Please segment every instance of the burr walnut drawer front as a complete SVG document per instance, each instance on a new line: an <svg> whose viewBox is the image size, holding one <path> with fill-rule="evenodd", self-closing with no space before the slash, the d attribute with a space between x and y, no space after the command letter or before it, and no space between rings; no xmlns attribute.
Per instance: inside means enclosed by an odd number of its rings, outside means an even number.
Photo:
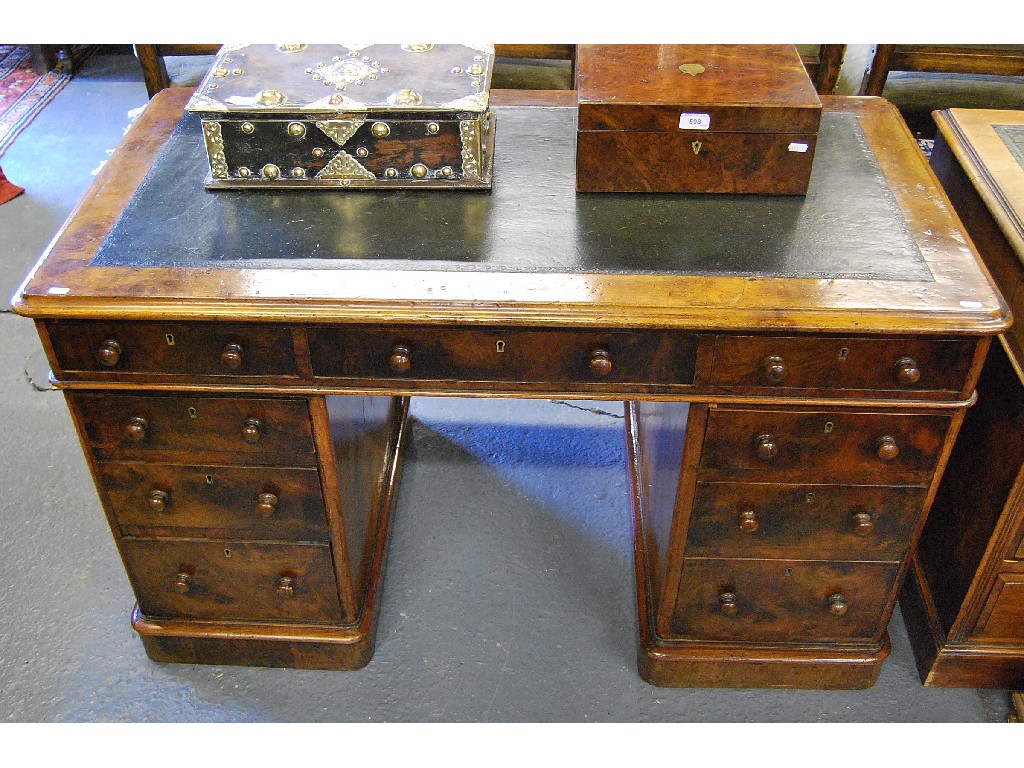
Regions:
<svg viewBox="0 0 1024 768"><path fill-rule="evenodd" d="M330 538L318 471L313 468L229 466L202 466L133 462L100 462L98 468L101 488L124 536L190 536L327 542Z"/></svg>
<svg viewBox="0 0 1024 768"><path fill-rule="evenodd" d="M686 556L755 557L899 561L905 554L911 534L920 515L927 490L924 486L856 486L846 485L737 483L698 483L687 535Z"/></svg>
<svg viewBox="0 0 1024 768"><path fill-rule="evenodd" d="M827 338L760 336L721 336L716 339L711 378L713 385L738 391L793 390L865 390L893 392L893 396L954 397L963 391L969 375L977 339L882 338Z"/></svg>
<svg viewBox="0 0 1024 768"><path fill-rule="evenodd" d="M690 558L684 562L670 629L675 637L711 640L762 641L820 641L876 638L882 631L881 620L893 587L898 567L896 563L836 563L790 560L713 559Z"/></svg>
<svg viewBox="0 0 1024 768"><path fill-rule="evenodd" d="M257 398L214 396L153 395L69 392L68 397L79 415L86 438L99 459L158 460L163 456L186 455L186 462L206 453L227 453L239 456L252 463L274 463L311 466L316 462L307 400L299 398Z"/></svg>
<svg viewBox="0 0 1024 768"><path fill-rule="evenodd" d="M238 377L294 377L298 376L292 331L289 327L266 324L222 323L130 322L55 320L46 322L46 330L58 364L68 378L103 380L141 374Z"/></svg>
<svg viewBox="0 0 1024 768"><path fill-rule="evenodd" d="M366 380L376 379L457 382L494 381L520 384L571 383L598 389L605 384L666 385L693 385L698 341L696 335L672 331L613 331L562 329L454 328L335 326L310 329L309 344L314 376Z"/></svg>
<svg viewBox="0 0 1024 768"><path fill-rule="evenodd" d="M928 484L952 418L945 414L915 414L888 412L810 411L736 410L722 408L712 410L708 423L701 463L701 480L710 481L749 480L763 482L826 482L867 484Z"/></svg>
<svg viewBox="0 0 1024 768"><path fill-rule="evenodd" d="M122 539L122 552L142 613L149 617L288 621L305 623L340 622L342 618L330 546L318 544L257 543L237 541L203 541L184 539L127 539Z"/></svg>

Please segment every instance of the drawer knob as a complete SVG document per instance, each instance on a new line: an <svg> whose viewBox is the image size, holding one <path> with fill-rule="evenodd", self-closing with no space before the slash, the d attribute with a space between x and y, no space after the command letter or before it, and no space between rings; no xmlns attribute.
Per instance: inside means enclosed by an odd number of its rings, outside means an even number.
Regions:
<svg viewBox="0 0 1024 768"><path fill-rule="evenodd" d="M278 584L275 590L278 594L287 597L292 597L295 591L294 578L290 576L284 575L279 578Z"/></svg>
<svg viewBox="0 0 1024 768"><path fill-rule="evenodd" d="M260 421L254 418L250 418L242 425L241 435L244 442L251 444L256 443L261 439L263 426Z"/></svg>
<svg viewBox="0 0 1024 768"><path fill-rule="evenodd" d="M411 351L406 345L398 344L393 347L388 362L389 367L394 371L400 373L405 373L409 371L411 367Z"/></svg>
<svg viewBox="0 0 1024 768"><path fill-rule="evenodd" d="M755 448L757 457L764 461L771 461L778 455L779 449L778 439L773 435L765 433L758 436L755 441Z"/></svg>
<svg viewBox="0 0 1024 768"><path fill-rule="evenodd" d="M108 339L102 342L97 352L97 358L102 365L106 367L113 367L118 365L122 352L122 347L117 341Z"/></svg>
<svg viewBox="0 0 1024 768"><path fill-rule="evenodd" d="M130 419L125 429L128 438L135 442L140 442L147 437L148 427L148 420L142 416L137 416Z"/></svg>
<svg viewBox="0 0 1024 768"><path fill-rule="evenodd" d="M719 606L722 613L729 616L735 615L739 609L737 594L730 592L722 592L719 597Z"/></svg>
<svg viewBox="0 0 1024 768"><path fill-rule="evenodd" d="M178 593L185 594L189 592L192 584L192 576L187 572L181 570L176 576L172 584L172 589Z"/></svg>
<svg viewBox="0 0 1024 768"><path fill-rule="evenodd" d="M776 384L781 383L788 372L782 357L773 355L766 358L762 364L762 371L766 379L770 382Z"/></svg>
<svg viewBox="0 0 1024 768"><path fill-rule="evenodd" d="M234 343L230 343L225 346L220 355L220 360L222 364L229 368L234 369L240 367L243 361L242 348L240 344Z"/></svg>
<svg viewBox="0 0 1024 768"><path fill-rule="evenodd" d="M857 535L866 536L874 532L875 524L870 513L857 513L853 515L855 531Z"/></svg>
<svg viewBox="0 0 1024 768"><path fill-rule="evenodd" d="M149 494L147 500L147 504L150 510L159 513L166 512L170 504L170 493L159 489L153 489Z"/></svg>
<svg viewBox="0 0 1024 768"><path fill-rule="evenodd" d="M902 357L896 363L896 376L900 384L911 385L918 383L921 377L921 372L916 362L911 357Z"/></svg>
<svg viewBox="0 0 1024 768"><path fill-rule="evenodd" d="M829 613L835 616L842 616L846 614L848 610L848 604L847 599L842 593L836 593L828 596Z"/></svg>
<svg viewBox="0 0 1024 768"><path fill-rule="evenodd" d="M886 435L878 439L877 444L877 455L880 460L888 462L897 458L899 454L899 447L895 439L891 436Z"/></svg>
<svg viewBox="0 0 1024 768"><path fill-rule="evenodd" d="M262 516L267 517L273 514L277 511L279 500L276 494L270 493L261 493L258 497L256 509L257 513Z"/></svg>
<svg viewBox="0 0 1024 768"><path fill-rule="evenodd" d="M757 518L755 510L751 509L747 509L740 512L739 519L739 527L741 531L748 533L756 532L759 528L759 522Z"/></svg>
<svg viewBox="0 0 1024 768"><path fill-rule="evenodd" d="M604 377L610 374L613 367L609 352L605 349L601 348L593 349L588 367L595 376Z"/></svg>

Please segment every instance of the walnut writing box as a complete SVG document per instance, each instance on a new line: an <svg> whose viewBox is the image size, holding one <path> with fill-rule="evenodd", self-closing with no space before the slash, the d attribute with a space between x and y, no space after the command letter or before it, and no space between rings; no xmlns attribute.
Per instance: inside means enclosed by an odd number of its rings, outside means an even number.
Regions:
<svg viewBox="0 0 1024 768"><path fill-rule="evenodd" d="M488 108L494 46L410 44L350 45L225 45L186 108L200 117L211 168L205 186L212 188L314 188L365 187L490 188L494 123Z"/></svg>
<svg viewBox="0 0 1024 768"><path fill-rule="evenodd" d="M805 195L808 186L822 106L794 45L591 45L578 48L578 99L577 190L583 192L692 192Z"/></svg>

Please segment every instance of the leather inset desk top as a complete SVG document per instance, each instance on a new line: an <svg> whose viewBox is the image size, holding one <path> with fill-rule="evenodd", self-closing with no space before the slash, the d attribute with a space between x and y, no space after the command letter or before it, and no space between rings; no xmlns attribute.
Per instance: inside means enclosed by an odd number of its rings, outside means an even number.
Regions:
<svg viewBox="0 0 1024 768"><path fill-rule="evenodd" d="M993 128L1006 145L1023 170L1024 168L1024 126L1020 125L993 125Z"/></svg>
<svg viewBox="0 0 1024 768"><path fill-rule="evenodd" d="M493 191L207 191L201 184L207 168L197 117L185 116L92 262L91 267L306 268L513 272L773 276L932 281L931 274L854 115L834 112L823 114L810 191L805 197L731 195L577 194L575 190L575 111L569 108L497 108L495 179Z"/></svg>

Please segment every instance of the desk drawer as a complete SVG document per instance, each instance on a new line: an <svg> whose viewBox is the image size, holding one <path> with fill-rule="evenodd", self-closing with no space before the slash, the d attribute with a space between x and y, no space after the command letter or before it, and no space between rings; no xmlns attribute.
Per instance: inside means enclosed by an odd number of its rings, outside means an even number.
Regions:
<svg viewBox="0 0 1024 768"><path fill-rule="evenodd" d="M54 320L46 322L46 329L58 363L67 378L102 379L137 374L163 374L195 376L249 377L297 376L293 334L289 327L267 324L226 323L132 322Z"/></svg>
<svg viewBox="0 0 1024 768"><path fill-rule="evenodd" d="M309 466L316 463L307 400L295 398L208 397L67 392L68 398L79 414L86 437L99 459L160 460L160 456L186 452L186 461L203 461L204 454L221 453L237 454L252 463L274 463Z"/></svg>
<svg viewBox="0 0 1024 768"><path fill-rule="evenodd" d="M979 622L975 635L988 640L997 640L1024 643L1024 573L1007 572L998 574Z"/></svg>
<svg viewBox="0 0 1024 768"><path fill-rule="evenodd" d="M261 543L222 541L122 539L122 552L142 613L148 617L289 621L305 623L340 622L342 618L330 547L326 545Z"/></svg>
<svg viewBox="0 0 1024 768"><path fill-rule="evenodd" d="M686 556L745 557L899 561L906 552L910 536L920 514L926 493L926 487L735 483L698 483L687 536Z"/></svg>
<svg viewBox="0 0 1024 768"><path fill-rule="evenodd" d="M667 385L693 385L698 341L696 335L673 331L626 331L483 328L462 329L413 327L334 326L310 329L309 344L314 374L319 377L367 380L387 380L465 382L505 382L519 384L575 384L599 388L604 384Z"/></svg>
<svg viewBox="0 0 1024 768"><path fill-rule="evenodd" d="M841 410L805 412L714 409L709 418L701 464L702 479L706 481L748 480L758 482L794 482L819 483L823 480L839 483L928 485L952 418L949 414L866 413Z"/></svg>
<svg viewBox="0 0 1024 768"><path fill-rule="evenodd" d="M822 338L759 336L721 336L716 339L711 383L728 389L765 391L816 390L867 390L891 392L893 397L929 393L936 396L955 397L965 388L978 340L972 339L884 338Z"/></svg>
<svg viewBox="0 0 1024 768"><path fill-rule="evenodd" d="M240 466L201 466L132 462L102 462L98 466L101 488L124 536L183 536L328 542L330 538L318 471L313 468L254 467Z"/></svg>
<svg viewBox="0 0 1024 768"><path fill-rule="evenodd" d="M895 580L898 564L808 562L793 560L741 560L692 558L685 561L670 627L674 636L693 639L786 642L873 639L881 633L883 614Z"/></svg>

